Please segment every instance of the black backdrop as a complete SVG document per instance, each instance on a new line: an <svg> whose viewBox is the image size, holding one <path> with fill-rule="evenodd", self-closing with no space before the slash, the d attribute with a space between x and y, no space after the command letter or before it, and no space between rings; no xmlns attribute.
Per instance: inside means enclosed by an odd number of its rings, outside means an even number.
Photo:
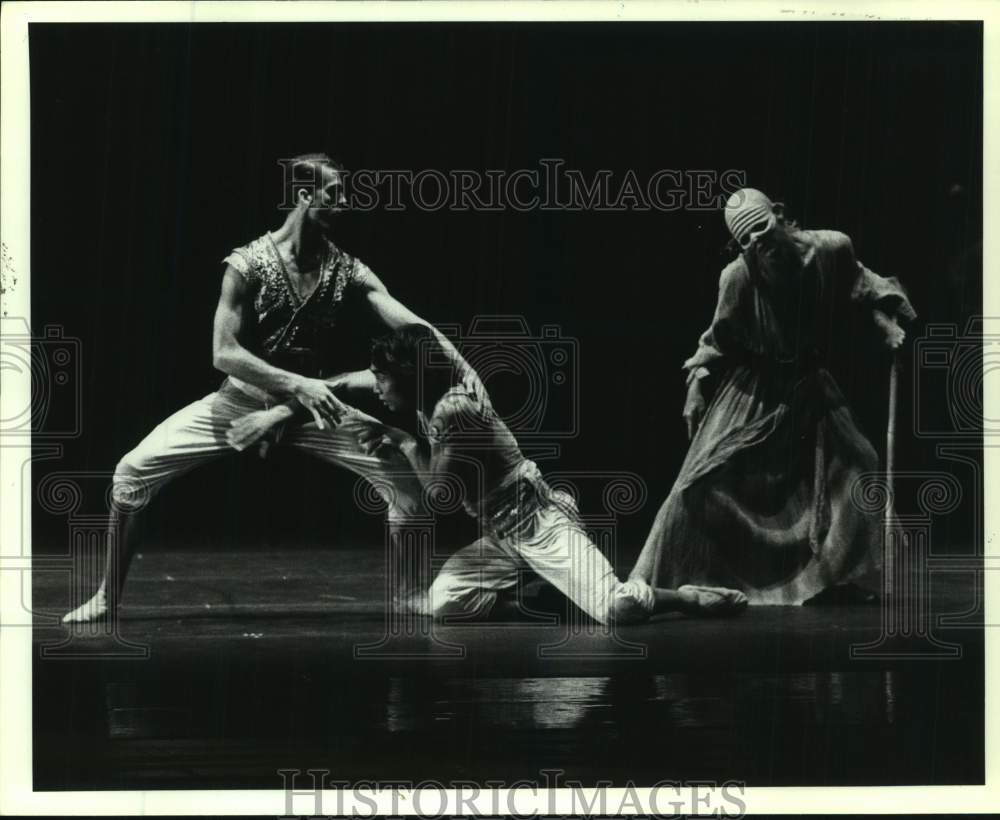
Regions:
<svg viewBox="0 0 1000 820"><path fill-rule="evenodd" d="M213 390L222 378L211 366L211 325L225 253L278 223L276 158L312 150L327 150L353 169L537 169L540 158L557 158L587 174L609 168L618 181L631 168L641 181L658 169L743 170L750 184L784 200L805 225L849 232L861 259L875 271L904 279L923 322L957 322L981 311L981 236L982 28L959 23L761 24L589 24L31 25L32 326L56 324L81 341L83 436L65 443L64 458L35 466L36 479L53 470L111 471L117 459L171 411ZM581 435L563 443L562 470L634 470L650 485L649 504L622 523L626 543L638 545L684 456L682 364L711 316L726 235L720 212L423 212L412 209L344 215L337 241L372 267L403 302L432 322L466 322L475 314L522 314L533 328L553 323L579 342ZM353 510L350 476L286 452L263 464L246 454L206 467L169 487L151 512L155 531L175 544L236 541L273 544L378 536L380 523ZM841 383L877 446L884 435L886 358L867 353L859 336L842 357ZM36 514L35 550L65 550L65 519ZM901 436L899 462L910 469L933 467L932 443ZM953 517L951 541L967 537L973 509ZM906 376L900 430L913 424Z"/></svg>

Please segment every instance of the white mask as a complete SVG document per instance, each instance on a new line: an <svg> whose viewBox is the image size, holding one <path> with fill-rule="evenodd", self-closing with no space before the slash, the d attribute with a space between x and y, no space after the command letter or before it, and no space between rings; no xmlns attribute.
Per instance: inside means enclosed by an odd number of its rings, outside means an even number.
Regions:
<svg viewBox="0 0 1000 820"><path fill-rule="evenodd" d="M726 203L724 213L727 228L743 250L748 250L762 237L774 229L777 224L774 206L767 196L757 189L745 188L733 194Z"/></svg>

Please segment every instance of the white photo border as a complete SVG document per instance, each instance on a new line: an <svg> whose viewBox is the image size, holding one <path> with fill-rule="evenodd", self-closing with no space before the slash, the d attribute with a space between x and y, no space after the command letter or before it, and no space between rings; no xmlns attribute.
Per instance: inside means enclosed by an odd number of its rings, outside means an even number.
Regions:
<svg viewBox="0 0 1000 820"><path fill-rule="evenodd" d="M986 2L931 2L840 0L748 0L744 2L653 2L646 0L571 2L445 2L267 2L5 2L0 13L0 237L17 282L3 293L3 309L8 316L30 317L30 184L28 24L32 22L198 22L388 21L794 21L981 20L984 24L984 226L997 225L1000 196L1000 81L1000 6ZM283 815L287 804L283 790L191 790L36 793L32 791L31 627L18 622L22 596L30 596L28 558L0 559L0 623L7 624L0 632L0 814L45 815ZM986 786L919 787L747 788L742 796L749 813L983 813L1000 807L1000 715L995 698L987 698L985 716ZM30 483L30 463L23 468L16 450L31 445L0 442L0 556L27 554L31 544L18 545L22 532L30 533L30 512L20 493L22 481ZM984 316L1000 316L1000 262L996 234L984 229ZM519 812L548 814L572 811L569 789L552 794L520 795L516 803ZM0 391L0 418L23 404L31 389L28 374L4 371ZM986 692L992 683L1000 684L1000 632L986 628ZM986 624L1000 624L1000 577L986 571ZM986 498L1000 490L996 448L984 447ZM998 513L985 503L984 549L989 556L998 548ZM984 416L1000 406L997 385L984 375ZM608 790L611 806L624 796L621 789ZM332 792L323 805L337 805Z"/></svg>

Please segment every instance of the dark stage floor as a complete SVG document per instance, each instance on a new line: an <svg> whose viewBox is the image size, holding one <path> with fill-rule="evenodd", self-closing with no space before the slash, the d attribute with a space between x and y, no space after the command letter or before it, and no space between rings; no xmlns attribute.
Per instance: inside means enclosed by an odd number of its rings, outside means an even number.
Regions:
<svg viewBox="0 0 1000 820"><path fill-rule="evenodd" d="M895 636L865 657L851 657L851 647L879 640L884 616L881 607L753 608L736 620L702 621L669 616L613 633L565 615L519 622L439 626L428 634L426 624L386 642L382 550L298 550L276 553L149 550L133 564L123 607L120 640L89 624L73 634L45 617L65 610L71 584L67 572L35 572L34 751L35 789L282 787L278 769L326 769L334 780L543 780L542 769L552 768L585 783L693 779L742 780L751 785L854 785L982 783L984 745L983 641L981 628L934 627L936 639L960 650L954 654L921 635ZM924 607L936 617L970 610L974 604L972 573L933 574ZM889 631L910 626L896 617Z"/></svg>

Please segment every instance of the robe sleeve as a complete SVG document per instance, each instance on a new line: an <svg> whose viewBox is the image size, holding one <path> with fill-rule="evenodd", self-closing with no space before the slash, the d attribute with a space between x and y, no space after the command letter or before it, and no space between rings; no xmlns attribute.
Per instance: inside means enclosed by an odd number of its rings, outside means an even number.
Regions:
<svg viewBox="0 0 1000 820"><path fill-rule="evenodd" d="M894 277L882 277L866 267L856 258L851 240L846 235L842 235L840 250L840 263L854 280L851 296L853 302L907 321L914 321L917 315L902 284Z"/></svg>
<svg viewBox="0 0 1000 820"><path fill-rule="evenodd" d="M696 352L682 365L687 374L687 383L713 375L726 366L727 353L731 353L739 346L744 335L742 329L741 306L744 301L742 297L748 286L745 268L741 267L742 261L738 259L724 269L720 277L718 299L712 322L699 339Z"/></svg>

